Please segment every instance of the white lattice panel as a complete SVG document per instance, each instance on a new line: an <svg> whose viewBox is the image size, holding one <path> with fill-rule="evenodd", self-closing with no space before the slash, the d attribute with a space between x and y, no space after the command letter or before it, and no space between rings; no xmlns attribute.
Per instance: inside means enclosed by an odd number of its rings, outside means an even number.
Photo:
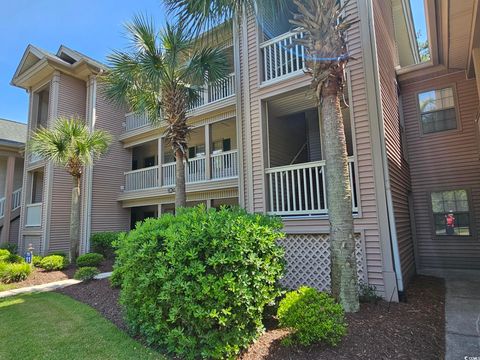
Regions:
<svg viewBox="0 0 480 360"><path fill-rule="evenodd" d="M285 248L286 270L285 275L281 282L282 285L290 289L295 289L303 285L311 286L321 291L330 289L330 262L329 239L329 234L288 234L285 239L279 241L279 244ZM360 234L355 234L356 246L357 271L359 280L365 281L366 275L363 246Z"/></svg>

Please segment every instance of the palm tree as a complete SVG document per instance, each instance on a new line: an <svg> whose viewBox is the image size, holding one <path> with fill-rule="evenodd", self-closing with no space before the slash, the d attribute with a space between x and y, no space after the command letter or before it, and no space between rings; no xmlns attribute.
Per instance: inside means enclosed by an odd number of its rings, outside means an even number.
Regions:
<svg viewBox="0 0 480 360"><path fill-rule="evenodd" d="M157 32L153 22L142 16L137 16L125 26L130 38L131 51L116 51L108 57L111 67L104 77L105 93L109 99L121 104L127 104L132 111L147 114L152 124L157 124L162 120L166 120L165 138L172 148L176 161L175 207L186 207L185 174L185 162L187 158L187 142L190 129L187 123L187 110L198 98L207 80L211 83L225 80L228 68L226 56L222 50L218 48L199 46L197 41L186 31L182 23L175 25L167 24L164 30Z"/></svg>
<svg viewBox="0 0 480 360"><path fill-rule="evenodd" d="M348 160L342 114L340 106L340 98L345 84L344 69L349 59L344 34L352 23L345 20L341 15L346 5L341 6L339 0L292 0L297 10L291 23L296 27L294 31L303 33L303 37L297 40L300 45L304 46L306 55L305 61L306 71L312 78L311 87L315 95L322 121L322 132L324 140L324 151L326 163L326 175L330 228L331 270L331 286L333 294L348 312L358 311L359 305L357 287L357 279L350 182L349 181ZM274 6L281 7L286 6L284 1L266 0L165 0L168 8L187 21L194 27L205 27L212 23L218 23L230 16L238 16L249 11L257 11Z"/></svg>
<svg viewBox="0 0 480 360"><path fill-rule="evenodd" d="M56 120L53 128L41 128L34 133L28 145L29 151L36 154L58 166L63 166L72 177L73 182L71 198L70 231L70 245L69 258L72 262L78 257L79 251L80 236L81 180L85 166L90 165L97 159L107 152L111 140L111 136L108 132L101 130L90 131L88 127L83 120L77 117L66 118L61 117Z"/></svg>

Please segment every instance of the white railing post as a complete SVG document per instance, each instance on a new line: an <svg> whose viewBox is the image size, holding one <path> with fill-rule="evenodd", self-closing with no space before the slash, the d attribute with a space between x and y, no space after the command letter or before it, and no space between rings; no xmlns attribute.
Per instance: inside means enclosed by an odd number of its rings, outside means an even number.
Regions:
<svg viewBox="0 0 480 360"><path fill-rule="evenodd" d="M158 166L154 166L131 171L125 173L125 191L132 191L148 189L154 188L158 187Z"/></svg>
<svg viewBox="0 0 480 360"><path fill-rule="evenodd" d="M6 198L4 197L3 196L0 200L0 218L3 218L5 215L5 206Z"/></svg>
<svg viewBox="0 0 480 360"><path fill-rule="evenodd" d="M21 188L16 190L12 193L12 210L15 210L20 207L22 190Z"/></svg>
<svg viewBox="0 0 480 360"><path fill-rule="evenodd" d="M238 176L238 150L230 150L232 151L223 152L216 154L211 154L211 159L212 179L216 179L231 178Z"/></svg>
<svg viewBox="0 0 480 360"><path fill-rule="evenodd" d="M211 178L211 174L210 159L211 153L210 149L211 145L210 140L210 125L206 124L204 128L205 133L205 158L206 156L205 163L205 180L210 180Z"/></svg>

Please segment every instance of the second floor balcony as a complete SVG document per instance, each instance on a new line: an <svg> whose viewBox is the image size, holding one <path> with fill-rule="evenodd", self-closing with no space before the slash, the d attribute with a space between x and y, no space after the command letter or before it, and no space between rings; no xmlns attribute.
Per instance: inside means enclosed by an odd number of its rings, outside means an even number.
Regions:
<svg viewBox="0 0 480 360"><path fill-rule="evenodd" d="M208 160L205 156L187 160L185 164L185 178L187 184L198 183L214 180L230 179L238 177L238 150L234 150L218 154L212 154ZM137 191L165 187L170 188L175 186L176 172L176 162L170 162L162 165L157 165L128 172L125 173L125 191ZM207 160L209 163L209 171L207 168Z"/></svg>
<svg viewBox="0 0 480 360"><path fill-rule="evenodd" d="M198 111L210 104L218 103L223 100L233 97L235 94L235 77L234 73L230 73L227 78L219 82L211 84L206 84L201 92L199 97L189 108L190 113ZM133 113L134 112L125 114L124 131L126 133L131 132L138 129L147 128L150 126L150 122L148 118L145 114Z"/></svg>

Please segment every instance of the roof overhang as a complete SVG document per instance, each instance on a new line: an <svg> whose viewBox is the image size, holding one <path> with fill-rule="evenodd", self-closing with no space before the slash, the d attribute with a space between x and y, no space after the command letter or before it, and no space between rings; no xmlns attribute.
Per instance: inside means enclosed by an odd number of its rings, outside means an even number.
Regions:
<svg viewBox="0 0 480 360"><path fill-rule="evenodd" d="M84 56L77 52L63 46L62 45L56 55L51 54L30 44L25 51L12 79L11 84L21 88L28 89L34 86L57 70L72 76L83 80L87 79L89 75L93 75L101 73L106 67L99 63L91 59Z"/></svg>

